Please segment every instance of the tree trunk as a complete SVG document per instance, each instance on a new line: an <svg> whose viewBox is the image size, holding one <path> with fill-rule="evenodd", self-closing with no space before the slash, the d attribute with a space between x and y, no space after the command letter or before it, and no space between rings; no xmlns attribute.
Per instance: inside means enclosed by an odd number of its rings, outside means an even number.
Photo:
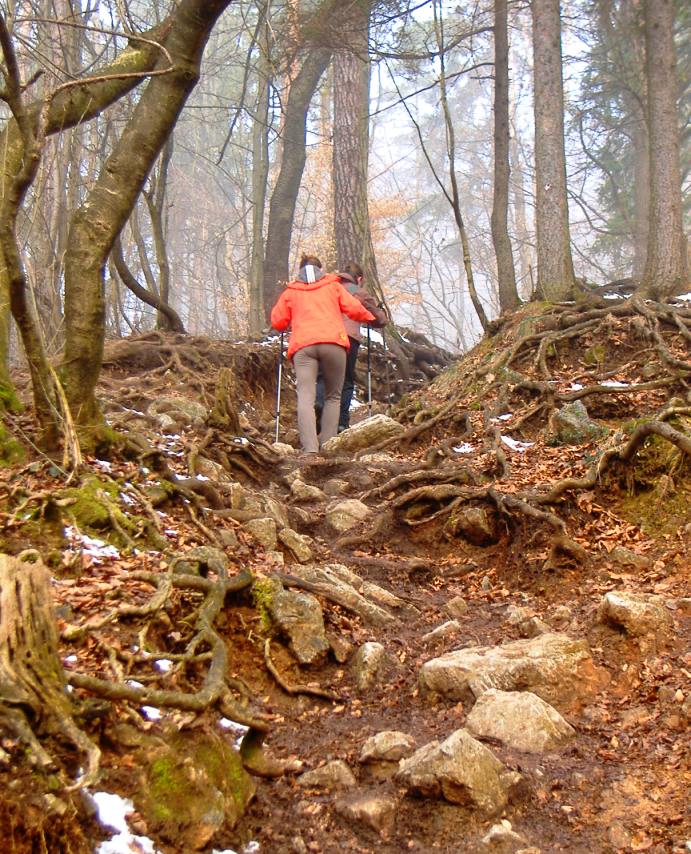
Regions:
<svg viewBox="0 0 691 854"><path fill-rule="evenodd" d="M123 253L119 236L115 241L111 255L114 267L123 284L143 302L156 309L159 317L165 318L165 323L158 322L157 328L184 334L186 331L183 323L176 311L157 294L150 291L139 284L127 265Z"/></svg>
<svg viewBox="0 0 691 854"><path fill-rule="evenodd" d="M513 310L519 303L516 285L512 246L508 231L508 206L510 173L509 152L509 61L507 0L495 0L494 41L495 48L494 153L494 174L493 205L491 217L491 229L496 258L500 309L502 313Z"/></svg>
<svg viewBox="0 0 691 854"><path fill-rule="evenodd" d="M152 191L144 193L150 218L156 261L159 273L159 283L158 290L162 304L170 308L171 301L170 288L170 268L169 264L166 237L166 197L169 167L173 154L173 135L171 134L163 148L159 160L158 173ZM159 309L157 317L157 329L170 329L170 313Z"/></svg>
<svg viewBox="0 0 691 854"><path fill-rule="evenodd" d="M263 297L264 263L264 226L269 166L268 143L270 70L269 43L270 32L268 23L264 20L261 25L258 40L259 57L257 71L257 91L252 131L252 242L249 293L249 330L252 335L259 334L265 325L265 317ZM263 4L261 14L265 17L267 5Z"/></svg>
<svg viewBox="0 0 691 854"><path fill-rule="evenodd" d="M214 24L232 0L183 0L176 8L171 30L165 43L174 63L174 70L150 79L130 119L91 192L73 217L65 263L65 310L66 344L61 370L65 392L75 422L80 428L80 439L86 447L93 447L100 439L103 421L95 396L95 387L100 372L105 328L103 280L105 264L116 238L130 214L147 177L198 79L203 50Z"/></svg>
<svg viewBox="0 0 691 854"><path fill-rule="evenodd" d="M369 0L357 0L344 11L342 31L347 34L342 46L334 53L333 76L333 101L334 105L333 140L334 229L337 265L341 268L350 261L363 265L370 239L367 184L368 174L369 74L368 37L370 5Z"/></svg>
<svg viewBox="0 0 691 854"><path fill-rule="evenodd" d="M677 101L678 83L673 29L674 17L674 0L645 0L646 72L648 88L648 119L650 139L650 223L648 235L647 260L641 288L643 292L660 299L681 291L688 283L686 243L682 222L681 182Z"/></svg>
<svg viewBox="0 0 691 854"><path fill-rule="evenodd" d="M306 159L306 138L307 114L311 101L320 79L330 60L331 52L329 48L313 48L307 55L299 72L291 85L287 103L283 131L283 144L280 170L270 201L264 266L263 297L265 312L269 313L278 296L281 286L289 277L290 247L296 202Z"/></svg>
<svg viewBox="0 0 691 854"><path fill-rule="evenodd" d="M88 771L82 783L94 782L98 765L99 751L74 724L67 692L64 671L58 652L58 639L50 586L50 574L39 559L32 563L28 558L36 556L31 552L23 559L0 554L0 718L1 728L13 731L30 749L30 758L45 768L53 766L53 760L37 739L36 734L63 734L88 755Z"/></svg>
<svg viewBox="0 0 691 854"><path fill-rule="evenodd" d="M484 332L489 328L489 321L476 289L475 284L469 241L461 208L460 195L455 166L455 130L448 101L445 68L444 42L442 21L435 3L434 11L437 41L440 51L440 73L439 78L440 96L445 125L447 149L449 161L449 175L451 187L451 195L447 197L450 201L461 242L463 263L466 275L470 298Z"/></svg>
<svg viewBox="0 0 691 854"><path fill-rule="evenodd" d="M561 37L559 0L532 0L532 22L534 61L534 91L536 194L538 292L543 299L551 301L567 300L572 297L575 286L569 231L564 133Z"/></svg>

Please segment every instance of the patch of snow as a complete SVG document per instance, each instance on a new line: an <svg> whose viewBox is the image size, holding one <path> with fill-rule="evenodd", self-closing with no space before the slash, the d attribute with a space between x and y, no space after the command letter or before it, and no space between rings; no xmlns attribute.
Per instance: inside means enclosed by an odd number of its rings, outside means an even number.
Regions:
<svg viewBox="0 0 691 854"><path fill-rule="evenodd" d="M202 474L198 474L195 476L196 480L203 481L208 481L211 479L210 478Z"/></svg>
<svg viewBox="0 0 691 854"><path fill-rule="evenodd" d="M602 295L604 299L613 300L619 300L623 298L620 294L612 293L607 293Z"/></svg>
<svg viewBox="0 0 691 854"><path fill-rule="evenodd" d="M585 387L582 384L574 382L569 386L568 390L571 391L576 391L581 390Z"/></svg>
<svg viewBox="0 0 691 854"><path fill-rule="evenodd" d="M675 300L686 301L691 301L691 292L680 295L676 296L675 295Z"/></svg>
<svg viewBox="0 0 691 854"><path fill-rule="evenodd" d="M93 557L95 565L101 563L101 558L119 558L119 551L114 546L107 544L103 541L80 533L72 526L65 526L64 530L64 534L69 543L72 548L79 547L83 552Z"/></svg>
<svg viewBox="0 0 691 854"><path fill-rule="evenodd" d="M99 468L104 471L112 471L112 464L108 460L93 459L93 465Z"/></svg>
<svg viewBox="0 0 691 854"><path fill-rule="evenodd" d="M495 417L490 420L493 422L506 421L510 420L513 416L513 414L511 413L505 413L503 414Z"/></svg>
<svg viewBox="0 0 691 854"><path fill-rule="evenodd" d="M234 437L232 441L236 444L245 445L249 445L249 440L245 437Z"/></svg>
<svg viewBox="0 0 691 854"><path fill-rule="evenodd" d="M129 686L129 687L140 688L144 688L143 684L135 680L126 680L125 684Z"/></svg>
<svg viewBox="0 0 691 854"><path fill-rule="evenodd" d="M148 720L158 720L162 718L163 714L160 709L150 706L144 706L140 709Z"/></svg>
<svg viewBox="0 0 691 854"><path fill-rule="evenodd" d="M72 654L73 655L69 655L63 659L63 664L68 665L70 665L76 663L78 659L76 655Z"/></svg>
<svg viewBox="0 0 691 854"><path fill-rule="evenodd" d="M474 446L466 442L465 442L453 447L453 452L464 454L473 452L475 450Z"/></svg>
<svg viewBox="0 0 691 854"><path fill-rule="evenodd" d="M241 745L242 740L249 728L246 726L233 721L224 717L219 720L219 726L235 734L236 736L234 743L234 747L239 750Z"/></svg>
<svg viewBox="0 0 691 854"><path fill-rule="evenodd" d="M176 530L172 528L168 528L164 530L164 534L168 536L177 536L179 532Z"/></svg>
<svg viewBox="0 0 691 854"><path fill-rule="evenodd" d="M378 331L374 329L370 329L370 341L378 343L383 345L384 340L382 334ZM366 336L362 343L366 346Z"/></svg>
<svg viewBox="0 0 691 854"><path fill-rule="evenodd" d="M169 672L173 666L173 662L167 659L157 659L154 663L154 668L160 672Z"/></svg>
<svg viewBox="0 0 691 854"><path fill-rule="evenodd" d="M119 495L120 499L127 505L133 505L137 502L130 496L124 492L120 492Z"/></svg>
<svg viewBox="0 0 691 854"><path fill-rule="evenodd" d="M534 445L536 443L530 442L524 442L516 440L511 437L502 435L501 440L510 448L515 451L519 452L523 452Z"/></svg>
<svg viewBox="0 0 691 854"><path fill-rule="evenodd" d="M115 830L115 835L109 840L101 842L95 850L95 854L151 854L159 854L152 840L147 837L133 835L128 828L126 816L134 811L134 806L131 800L123 798L115 794L104 792L89 794L96 806L99 821L105 826Z"/></svg>
<svg viewBox="0 0 691 854"><path fill-rule="evenodd" d="M629 384L624 382L607 380L601 383L602 386L617 388L626 388Z"/></svg>

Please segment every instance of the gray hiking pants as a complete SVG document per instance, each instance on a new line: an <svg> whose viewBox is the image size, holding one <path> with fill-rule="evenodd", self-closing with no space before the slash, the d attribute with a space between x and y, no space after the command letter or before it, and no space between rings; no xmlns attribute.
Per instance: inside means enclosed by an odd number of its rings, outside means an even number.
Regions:
<svg viewBox="0 0 691 854"><path fill-rule="evenodd" d="M295 353L293 360L297 385L297 415L299 436L303 450L307 452L318 452L321 444L337 434L341 392L345 373L347 349L337 344L326 343L312 345L302 348ZM321 422L321 432L317 438L315 408L317 374L320 370L323 377L325 392L325 399Z"/></svg>

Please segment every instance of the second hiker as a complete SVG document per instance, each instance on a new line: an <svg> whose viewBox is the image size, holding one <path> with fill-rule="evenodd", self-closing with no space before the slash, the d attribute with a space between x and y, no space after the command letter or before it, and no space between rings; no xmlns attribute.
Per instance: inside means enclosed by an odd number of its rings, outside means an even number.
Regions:
<svg viewBox="0 0 691 854"><path fill-rule="evenodd" d="M355 385L355 372L358 354L362 339L360 322L344 315L343 320L349 343L343 387L341 392L338 428L339 433L350 426L350 411ZM339 274L341 283L375 318L368 324L374 328L383 328L388 322L387 314L376 304L375 298L363 287L363 271L360 265L350 261ZM316 407L318 420L324 404L324 390L322 378L320 374L317 389Z"/></svg>

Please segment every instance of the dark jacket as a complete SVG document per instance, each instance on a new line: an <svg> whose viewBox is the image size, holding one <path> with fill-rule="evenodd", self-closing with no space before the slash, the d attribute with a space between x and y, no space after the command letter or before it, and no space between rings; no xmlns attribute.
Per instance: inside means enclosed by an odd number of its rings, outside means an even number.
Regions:
<svg viewBox="0 0 691 854"><path fill-rule="evenodd" d="M362 303L363 306L376 318L368 324L373 328L382 328L387 325L388 321L387 315L377 304L373 296L364 288L359 285L352 275L346 273L339 273L340 279L342 284L346 290ZM344 315L343 319L345 328L349 337L360 342L361 336L360 322Z"/></svg>

